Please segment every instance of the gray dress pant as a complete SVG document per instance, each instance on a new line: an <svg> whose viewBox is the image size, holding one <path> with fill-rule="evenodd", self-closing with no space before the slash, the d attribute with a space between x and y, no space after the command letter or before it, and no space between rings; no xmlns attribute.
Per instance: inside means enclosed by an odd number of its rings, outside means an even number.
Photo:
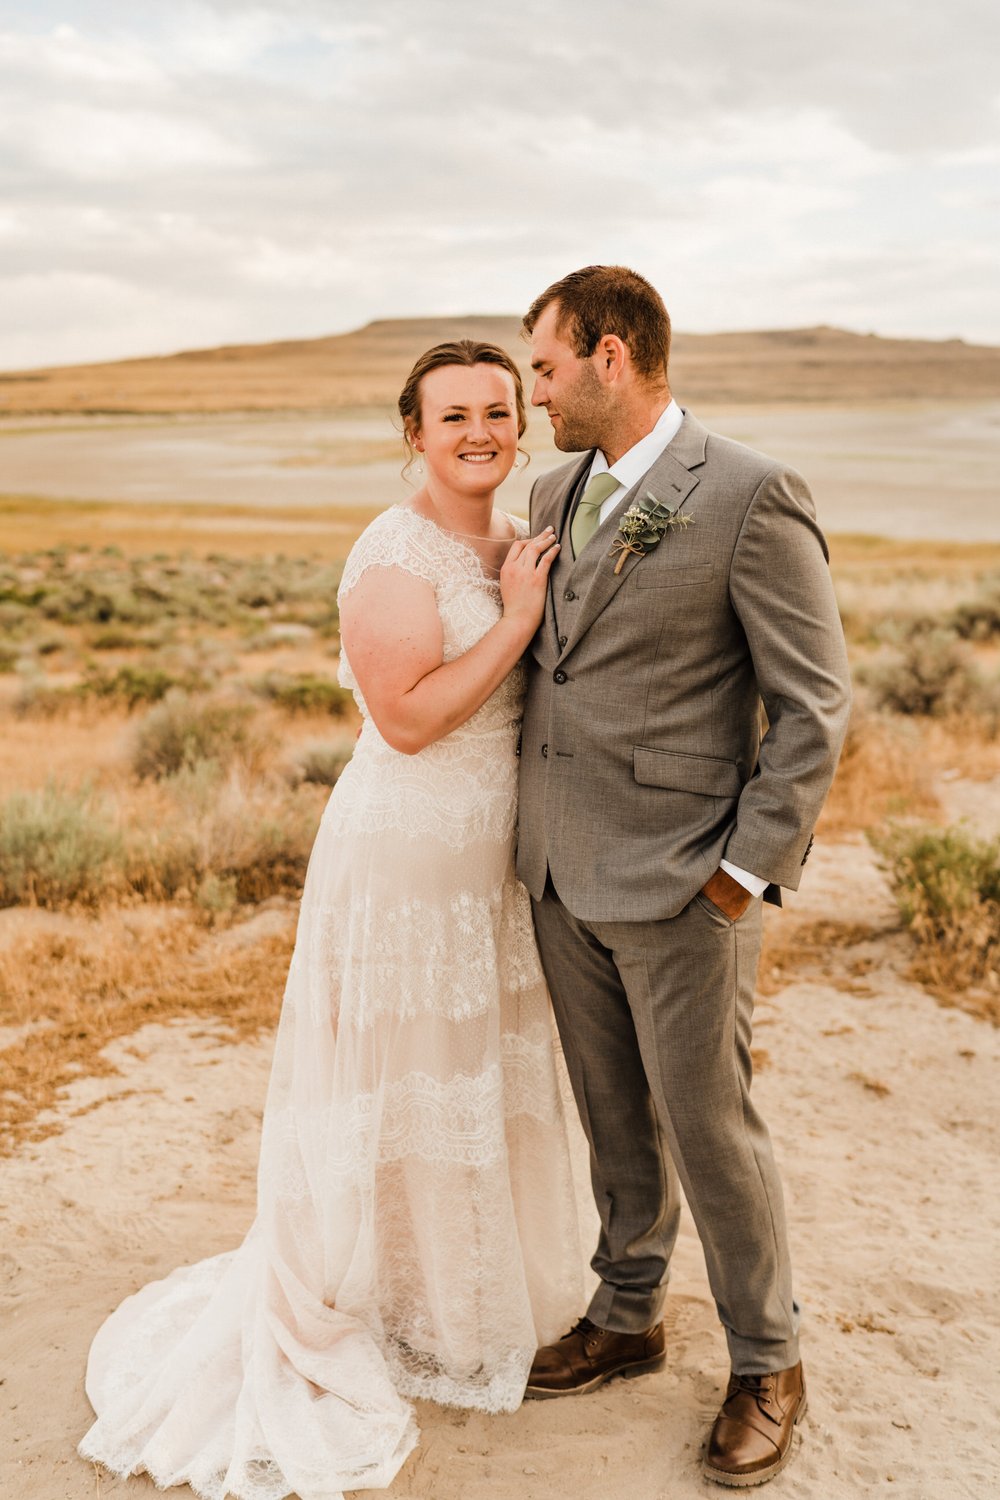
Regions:
<svg viewBox="0 0 1000 1500"><path fill-rule="evenodd" d="M602 1228L592 1265L601 1280L587 1313L596 1325L620 1332L643 1331L661 1317L680 1208L679 1177L703 1245L709 1280L736 1373L760 1373L787 1368L798 1362L798 1307L794 1304L781 1187L766 1126L750 1098L753 994L760 949L761 901L755 898L742 918L733 923L700 893L674 918L650 922L582 922L565 908L549 879L542 900L533 902L537 938L577 1105L590 1146L592 1182Z"/></svg>

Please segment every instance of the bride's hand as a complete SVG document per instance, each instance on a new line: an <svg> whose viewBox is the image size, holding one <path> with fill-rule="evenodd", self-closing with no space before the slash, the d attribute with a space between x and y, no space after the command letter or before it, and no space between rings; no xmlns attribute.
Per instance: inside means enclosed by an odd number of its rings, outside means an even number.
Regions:
<svg viewBox="0 0 1000 1500"><path fill-rule="evenodd" d="M501 570L499 579L505 618L514 618L530 627L532 634L541 622L544 612L546 591L550 569L559 551L553 527L549 526L536 537L513 542Z"/></svg>

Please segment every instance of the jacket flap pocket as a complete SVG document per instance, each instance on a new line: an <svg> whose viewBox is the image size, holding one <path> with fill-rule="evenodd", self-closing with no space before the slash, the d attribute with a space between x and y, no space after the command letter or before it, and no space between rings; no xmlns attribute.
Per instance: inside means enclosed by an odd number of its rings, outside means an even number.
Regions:
<svg viewBox="0 0 1000 1500"><path fill-rule="evenodd" d="M673 566L657 561L657 565L643 567L641 563L634 569L632 575L638 588L677 588L695 584L706 583L711 579L715 568L711 561Z"/></svg>
<svg viewBox="0 0 1000 1500"><path fill-rule="evenodd" d="M737 766L734 762L714 757L707 757L636 746L634 750L634 775L637 782L644 785L719 797L736 797L741 793L743 783Z"/></svg>

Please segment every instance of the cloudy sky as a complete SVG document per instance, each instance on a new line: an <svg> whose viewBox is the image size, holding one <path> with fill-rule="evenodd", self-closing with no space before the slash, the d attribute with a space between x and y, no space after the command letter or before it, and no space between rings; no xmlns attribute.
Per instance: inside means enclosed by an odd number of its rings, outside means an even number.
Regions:
<svg viewBox="0 0 1000 1500"><path fill-rule="evenodd" d="M996 0L705 0L683 5L667 0L500 0L287 0L283 3L0 0L0 369L341 331L377 317L521 310L548 281L583 263L620 260L642 270L662 289L678 328L697 331L829 323L863 331L1000 343L1000 13Z"/></svg>

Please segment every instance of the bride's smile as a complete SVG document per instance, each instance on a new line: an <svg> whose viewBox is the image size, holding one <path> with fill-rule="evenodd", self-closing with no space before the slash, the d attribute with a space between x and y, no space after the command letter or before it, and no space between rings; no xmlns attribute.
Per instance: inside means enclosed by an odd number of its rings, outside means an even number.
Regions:
<svg viewBox="0 0 1000 1500"><path fill-rule="evenodd" d="M492 508L492 495L512 469L517 455L519 425L512 377L503 367L481 365L429 371L421 383L420 429L411 437L415 451L424 457L427 471L426 490L438 515L452 503L458 503L469 524L460 529L479 530ZM479 519L472 522L466 507L474 499Z"/></svg>

